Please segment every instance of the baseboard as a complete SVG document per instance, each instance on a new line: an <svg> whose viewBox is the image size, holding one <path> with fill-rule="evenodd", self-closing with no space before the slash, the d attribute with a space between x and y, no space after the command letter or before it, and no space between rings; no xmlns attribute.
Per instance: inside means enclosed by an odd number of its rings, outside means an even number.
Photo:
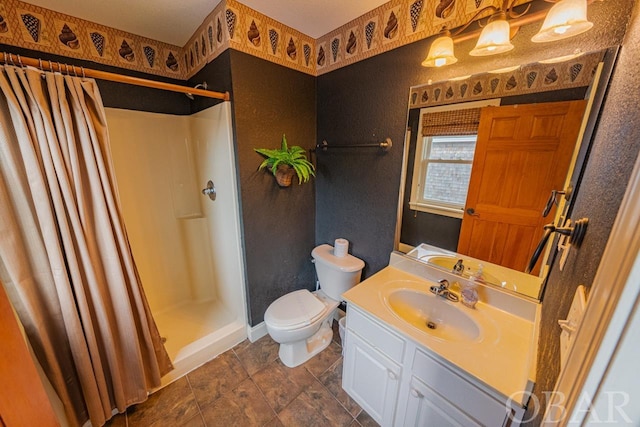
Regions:
<svg viewBox="0 0 640 427"><path fill-rule="evenodd" d="M268 334L265 322L264 321L253 327L247 325L247 335L250 342L254 342Z"/></svg>

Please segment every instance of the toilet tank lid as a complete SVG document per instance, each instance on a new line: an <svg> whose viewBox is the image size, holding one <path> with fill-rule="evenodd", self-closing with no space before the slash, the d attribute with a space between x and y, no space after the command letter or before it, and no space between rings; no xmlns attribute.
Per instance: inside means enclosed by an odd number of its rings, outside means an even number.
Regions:
<svg viewBox="0 0 640 427"><path fill-rule="evenodd" d="M270 305L266 311L264 318L266 322L276 327L285 328L290 328L298 326L305 326L315 321L317 317L323 313L326 308L325 304L323 303L310 292L305 289L291 292L279 298Z"/></svg>
<svg viewBox="0 0 640 427"><path fill-rule="evenodd" d="M365 264L361 259L349 254L343 257L336 257L334 254L334 248L326 243L313 249L312 256L317 262L319 261L332 266L337 269L344 272L353 272L361 270L364 268Z"/></svg>

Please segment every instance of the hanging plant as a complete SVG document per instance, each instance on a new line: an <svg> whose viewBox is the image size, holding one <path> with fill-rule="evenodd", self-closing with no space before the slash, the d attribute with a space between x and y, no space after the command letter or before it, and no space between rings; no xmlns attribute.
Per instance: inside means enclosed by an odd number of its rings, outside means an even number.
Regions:
<svg viewBox="0 0 640 427"><path fill-rule="evenodd" d="M312 163L307 160L305 151L302 147L296 146L288 147L286 137L283 133L280 149L255 149L255 151L266 158L260 165L258 170L262 170L266 167L273 173L279 186L284 187L288 187L291 183L294 175L297 175L299 183L308 182L311 176L315 176L315 169Z"/></svg>

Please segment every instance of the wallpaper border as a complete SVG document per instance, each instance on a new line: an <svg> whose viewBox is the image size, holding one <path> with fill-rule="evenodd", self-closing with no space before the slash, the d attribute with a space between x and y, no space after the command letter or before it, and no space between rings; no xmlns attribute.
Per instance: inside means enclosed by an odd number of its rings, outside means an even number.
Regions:
<svg viewBox="0 0 640 427"><path fill-rule="evenodd" d="M355 19L317 39L312 38L248 7L237 0L223 0L208 14L184 47L171 45L15 0L0 0L0 43L157 75L187 80L227 49L231 48L310 75L318 76L433 35L438 33L443 26L454 28L464 24L481 9L490 5L499 6L503 0L392 0ZM532 0L517 0L517 5L526 3Z"/></svg>

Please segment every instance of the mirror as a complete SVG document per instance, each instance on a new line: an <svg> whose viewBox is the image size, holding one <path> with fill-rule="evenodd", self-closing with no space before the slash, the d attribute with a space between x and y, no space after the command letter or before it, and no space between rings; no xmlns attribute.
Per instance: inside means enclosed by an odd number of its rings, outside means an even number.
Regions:
<svg viewBox="0 0 640 427"><path fill-rule="evenodd" d="M431 266L477 282L498 286L506 290L532 298L537 299L542 285L542 278L502 266L463 255L437 247L422 243L410 251L405 255Z"/></svg>
<svg viewBox="0 0 640 427"><path fill-rule="evenodd" d="M585 161L592 133L617 49L611 48L574 57L522 65L518 67L417 86L410 88L407 129L396 233L396 250L441 269L451 272L460 258L470 269L466 274L472 274L479 264L484 270L483 281L539 299L545 274L552 260L550 248L557 242L550 242L544 255L534 270L537 287L507 287L503 278L489 272L509 267L523 275L532 253L543 234L542 226L548 223L563 224L570 213L570 190L566 196L556 195L549 217L541 216L552 190L563 191L570 188L577 192L579 174ZM525 172L538 167L521 167L520 187L527 187L536 223L527 225L526 235L518 230L517 244L504 244L498 248L477 243L491 240L468 232L469 226L474 217L489 216L477 206L469 204L481 186L474 184L480 171L507 169L480 153L482 144L466 137L452 143L473 144L471 154L466 156L462 147L452 155L437 147L450 147L452 140L442 136L459 136L460 117L449 113L453 110L465 111L489 100L501 108L509 106L522 112L531 105L544 109L549 105L577 101L582 106L573 122L575 133L566 140L570 140L570 154L552 170L559 178L552 188L536 189L533 178L536 174ZM508 186L513 193L513 185L501 185L515 181L498 177L481 182L494 182L490 194L501 200ZM444 258L422 257L420 251L442 250ZM483 139L482 121L491 115L484 112L481 120L476 120L476 133ZM503 208L503 214L509 217L519 215L518 207ZM440 182L445 194L434 191L434 182ZM548 129L552 121L547 121L540 128ZM428 126L434 126L432 133ZM464 187L460 194L458 187Z"/></svg>

